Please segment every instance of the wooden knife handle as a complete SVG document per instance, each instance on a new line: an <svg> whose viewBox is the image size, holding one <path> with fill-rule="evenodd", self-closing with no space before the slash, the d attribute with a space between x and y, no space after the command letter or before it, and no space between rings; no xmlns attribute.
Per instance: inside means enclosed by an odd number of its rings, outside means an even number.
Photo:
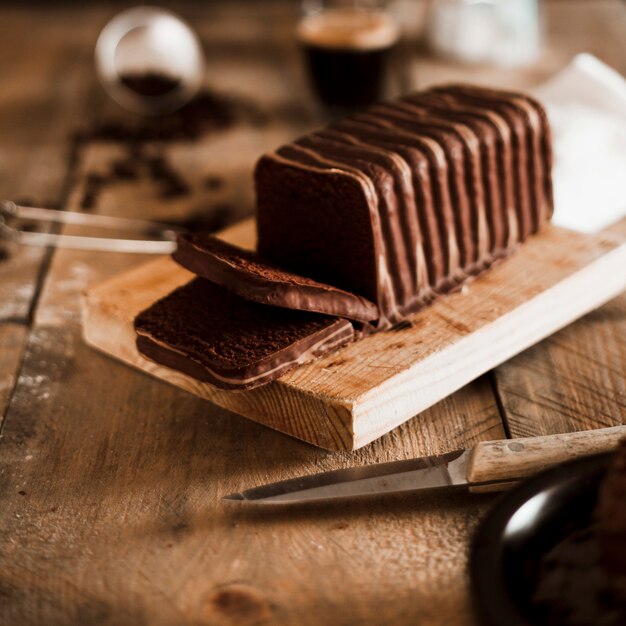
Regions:
<svg viewBox="0 0 626 626"><path fill-rule="evenodd" d="M613 450L621 438L626 437L626 426L614 427L528 438L482 442L473 447L469 462L468 477L470 484L498 481L503 482L517 481L553 465L580 457Z"/></svg>

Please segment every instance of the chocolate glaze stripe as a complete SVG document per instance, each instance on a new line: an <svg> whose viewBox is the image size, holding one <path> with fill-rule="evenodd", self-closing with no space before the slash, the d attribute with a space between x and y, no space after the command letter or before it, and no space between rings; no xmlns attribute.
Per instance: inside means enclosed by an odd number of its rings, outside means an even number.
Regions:
<svg viewBox="0 0 626 626"><path fill-rule="evenodd" d="M471 221L468 195L465 188L465 170L463 149L461 143L452 133L433 129L431 125L419 119L412 113L405 110L395 103L384 103L371 108L373 113L394 121L398 126L422 136L426 136L439 143L445 155L448 165L448 184L450 197L452 201L451 207L461 256L461 268L475 261L475 249L471 226Z"/></svg>
<svg viewBox="0 0 626 626"><path fill-rule="evenodd" d="M538 101L524 93L521 97L533 106L541 121L542 131L542 150L541 152L543 160L543 186L545 198L547 204L544 216L544 220L548 220L553 216L554 207L552 177L551 175L553 165L552 142L552 133L546 110Z"/></svg>
<svg viewBox="0 0 626 626"><path fill-rule="evenodd" d="M482 165L479 140L473 129L465 124L450 120L448 116L438 115L422 103L410 96L396 103L406 110L418 114L420 119L429 124L434 128L454 133L461 142L465 159L465 185L471 211L471 223L476 253L473 261L477 263L489 260L491 252L491 242L485 207L485 191L483 187Z"/></svg>
<svg viewBox="0 0 626 626"><path fill-rule="evenodd" d="M397 213L399 231L403 239L407 265L410 273L410 296L401 306L405 304L428 287L428 274L423 253L417 220L417 211L411 169L406 161L397 152L386 149L370 142L365 138L350 130L342 130L331 126L328 130L322 131L321 135L373 151L375 158L382 158L387 161L396 184L396 193L399 209ZM384 165L384 161L380 161L380 165Z"/></svg>
<svg viewBox="0 0 626 626"><path fill-rule="evenodd" d="M446 111L452 116L458 116L469 124L480 124L488 138L483 144L487 154L482 174L487 177L485 185L491 205L492 219L494 223L492 235L493 253L497 255L503 250L516 244L518 240L517 215L516 217L510 130L504 119L496 113L477 107L466 104L446 92L427 91L421 97L437 110Z"/></svg>
<svg viewBox="0 0 626 626"><path fill-rule="evenodd" d="M200 277L222 286L246 299L267 305L337 316L364 322L376 320L379 315L375 304L362 297L290 272L264 260L256 253L242 249L211 236L180 234L177 238L177 249L172 255L173 260Z"/></svg>
<svg viewBox="0 0 626 626"><path fill-rule="evenodd" d="M219 373L214 369L189 357L185 352L157 339L150 334L137 328L137 346L140 353L156 362L183 372L203 382L209 382L224 388L251 388L272 381L294 368L350 342L354 337L354 329L348 320L337 319L333 326L338 326L302 351L298 350L308 337L302 339L282 350L283 354L260 362L258 366L266 369L257 374L241 377L234 372L229 375ZM277 359L286 357L288 360L274 364ZM324 334L322 330L314 335ZM293 356L286 356L290 351ZM173 362L171 356L177 357Z"/></svg>
<svg viewBox="0 0 626 626"><path fill-rule="evenodd" d="M517 98L512 98L511 100L525 116L527 120L527 145L529 149L527 154L528 160L527 168L530 173L531 189L533 200L534 209L533 220L533 232L537 232L544 220L545 210L545 200L542 187L542 179L541 136L542 132L541 123L538 116L532 107L528 103L521 99Z"/></svg>
<svg viewBox="0 0 626 626"><path fill-rule="evenodd" d="M521 230L519 222L519 209L516 172L514 167L513 150L513 143L511 135L511 129L504 118L497 111L491 111L483 106L477 106L457 95L440 90L434 89L425 93L429 96L442 97L454 100L457 105L467 109L480 118L491 124L497 134L498 160L498 166L504 205L507 218L507 234L505 248L509 248L516 245L519 241L519 234Z"/></svg>
<svg viewBox="0 0 626 626"><path fill-rule="evenodd" d="M551 174L552 166L552 153L551 130L545 109L537 100L527 94L489 89L481 89L486 93L495 98L507 98L525 110L534 129L538 131L535 136L540 135L535 147L540 165L536 170L537 174L537 196L540 200L539 209L540 223L547 220L552 216L553 208L553 195Z"/></svg>
<svg viewBox="0 0 626 626"><path fill-rule="evenodd" d="M317 172L338 175L349 175L358 181L362 188L370 210L370 217L377 255L376 263L378 296L377 303L379 307L380 317L379 324L383 326L390 324L390 320L395 320L398 314L398 307L395 296L395 292L389 266L385 240L378 210L378 195L370 179L357 170L335 160L326 158L314 150L293 144L288 146L283 146L276 152L266 155L275 160L299 168L312 170Z"/></svg>
<svg viewBox="0 0 626 626"><path fill-rule="evenodd" d="M452 201L451 208L461 256L461 268L473 263L476 257L476 247L474 241L474 232L471 225L471 211L469 205L469 195L466 189L465 158L462 143L452 132L434 127L428 118L424 119L417 111L406 106L401 102L394 101L373 106L374 113L393 119L398 125L411 132L428 137L440 144L448 164L448 179L449 195Z"/></svg>
<svg viewBox="0 0 626 626"><path fill-rule="evenodd" d="M432 90L455 94L458 98L489 110L497 112L505 119L511 131L513 164L516 178L516 205L519 229L519 241L524 241L532 231L533 211L527 166L526 124L523 117L514 105L501 98L493 98L485 96L485 91L479 88L460 86L448 86Z"/></svg>
<svg viewBox="0 0 626 626"><path fill-rule="evenodd" d="M511 101L518 105L520 109L525 111L529 122L528 139L533 145L531 169L533 173L533 189L535 197L537 216L537 231L541 224L551 217L553 210L551 175L551 152L549 147L546 151L546 145L550 146L552 142L546 140L546 135L549 135L550 131L545 110L535 101L529 98L511 95Z"/></svg>
<svg viewBox="0 0 626 626"><path fill-rule="evenodd" d="M425 283L428 291L444 277L444 265L442 245L440 240L438 226L433 205L433 194L428 159L421 151L398 140L398 134L352 118L348 119L333 124L333 128L344 131L371 143L380 146L389 151L395 151L403 159L410 171L415 204L415 214L407 216L415 221L416 235L414 255L416 262L417 291L419 295L421 287ZM423 271L427 271L427 276L423 277Z"/></svg>
<svg viewBox="0 0 626 626"><path fill-rule="evenodd" d="M407 302L411 300L415 291L401 220L406 198L402 192L402 174L389 156L376 148L358 145L348 140L345 135L331 130L325 130L308 136L314 141L319 141L320 149L325 150L334 157L342 160L347 159L346 163L357 165L365 174L370 176L379 194L379 208L384 232L388 238L388 251L392 250L391 265L393 272L392 277L396 278L396 292L398 307L402 307ZM380 175L381 171L388 181L381 180Z"/></svg>
<svg viewBox="0 0 626 626"><path fill-rule="evenodd" d="M444 96L430 95L415 95L409 99L419 104L440 117L449 119L471 129L478 142L478 155L481 166L481 181L484 198L485 211L484 215L489 234L489 255L495 255L506 246L506 233L508 219L501 200L500 187L498 176L497 138L495 129L485 120L473 115Z"/></svg>
<svg viewBox="0 0 626 626"><path fill-rule="evenodd" d="M306 136L297 141L295 145L305 147L326 159L331 159L339 167L344 166L358 171L370 181L377 194L378 201L376 205L378 212L384 244L388 279L393 288L394 298L393 305L388 314L389 320L393 323L397 322L399 308L410 296L410 283L408 279L408 269L402 243L402 237L398 227L397 216L397 201L391 184L382 180L386 177L391 177L382 167L368 160L368 156L349 146L317 136Z"/></svg>
<svg viewBox="0 0 626 626"><path fill-rule="evenodd" d="M528 178L531 213L531 221L530 232L536 232L544 220L545 208L546 203L542 186L542 175L541 136L542 130L541 121L535 110L528 102L514 94L507 95L493 90L480 90L484 93L487 92L492 101L507 104L514 108L523 120L525 131L525 140L526 152L525 171Z"/></svg>
<svg viewBox="0 0 626 626"><path fill-rule="evenodd" d="M401 141L410 146L414 146L422 150L429 160L430 172L430 178L433 183L433 192L436 217L438 221L440 239L443 244L446 266L444 282L461 272L461 256L456 234L456 228L449 191L448 180L448 163L444 152L439 143L428 137L421 136L401 126L393 119L369 112L355 116L355 120L369 123L385 130L396 133L397 141Z"/></svg>

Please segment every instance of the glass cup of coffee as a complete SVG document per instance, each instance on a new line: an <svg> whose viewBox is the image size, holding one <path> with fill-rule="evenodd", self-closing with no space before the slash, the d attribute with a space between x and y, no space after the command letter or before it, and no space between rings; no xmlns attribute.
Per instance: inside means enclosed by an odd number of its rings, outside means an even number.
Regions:
<svg viewBox="0 0 626 626"><path fill-rule="evenodd" d="M312 86L321 102L325 105L341 109L353 109L366 106L384 98L387 81L388 70L393 51L400 39L400 28L395 19L379 4L352 2L316 2L313 10L305 8L305 14L298 24L297 31L298 40L303 50Z"/></svg>

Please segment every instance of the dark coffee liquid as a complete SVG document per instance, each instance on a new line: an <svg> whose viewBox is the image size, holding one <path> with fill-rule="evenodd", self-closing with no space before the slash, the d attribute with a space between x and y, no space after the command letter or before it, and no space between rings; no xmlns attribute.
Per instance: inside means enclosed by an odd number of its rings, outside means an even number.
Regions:
<svg viewBox="0 0 626 626"><path fill-rule="evenodd" d="M312 84L320 100L326 105L353 108L366 106L384 98L387 73L392 47L370 50L351 50L344 48L330 48L305 45L304 49Z"/></svg>
<svg viewBox="0 0 626 626"><path fill-rule="evenodd" d="M385 13L346 8L330 10L309 16L302 20L298 29L298 36L303 47L312 85L321 101L326 105L344 108L357 108L369 105L385 96L387 72L393 50L398 42L399 30L392 18Z"/></svg>

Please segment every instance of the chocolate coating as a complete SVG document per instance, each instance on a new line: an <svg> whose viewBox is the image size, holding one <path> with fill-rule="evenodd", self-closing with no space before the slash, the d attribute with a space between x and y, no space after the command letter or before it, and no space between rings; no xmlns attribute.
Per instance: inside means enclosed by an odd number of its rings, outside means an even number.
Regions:
<svg viewBox="0 0 626 626"><path fill-rule="evenodd" d="M270 382L297 366L351 341L355 335L350 321L340 318L267 306L248 301L207 280L197 278L179 288L138 315L135 321L138 350L146 357L166 366L183 372L203 382L207 382L226 389L242 389L251 388Z"/></svg>
<svg viewBox="0 0 626 626"><path fill-rule="evenodd" d="M197 279L137 317L138 346L146 356L226 388L246 388L272 380L298 363L352 339L355 331L349 321L322 314L351 318L361 335L386 329L441 294L454 290L506 256L547 221L552 213L550 132L544 110L538 103L525 95L463 85L448 85L375 106L301 138L262 157L256 167L258 254L243 251L215 240L183 235L174 258L185 267L213 282Z"/></svg>
<svg viewBox="0 0 626 626"><path fill-rule="evenodd" d="M328 314L364 322L377 320L378 310L375 304L364 298L283 269L263 259L257 254L234 246L209 235L199 235L181 234L177 240L177 249L172 256L175 261L198 276L222 286L248 300L264 304L291 309Z"/></svg>
<svg viewBox="0 0 626 626"><path fill-rule="evenodd" d="M413 291L405 244L398 218L401 201L398 192L398 175L386 155L378 154L373 150L339 141L320 134L315 133L298 141L298 145L303 145L333 159L339 164L343 164L362 172L372 183L376 193L382 234L384 239L390 281L394 290L394 301L387 313L388 318L395 320L398 311L411 297Z"/></svg>
<svg viewBox="0 0 626 626"><path fill-rule="evenodd" d="M302 148L294 146L285 146L261 158L256 167L258 251L262 256L289 270L350 291L382 305L387 297L381 280L378 259L384 258L377 216L372 210L368 182L360 173L342 170ZM335 211L336 205L345 207L344 211ZM325 203L318 202L320 195L325 198Z"/></svg>
<svg viewBox="0 0 626 626"><path fill-rule="evenodd" d="M524 95L454 84L378 105L302 138L263 159L266 168L275 170L275 179L280 181L282 164L268 162L279 157L301 171L299 188L279 210L273 200L284 197L279 185L259 185L259 246L291 269L291 254L279 251L282 245L273 232L277 227L284 239L288 235L279 224L289 220L293 240L285 245L292 251L300 245L302 212L297 208L302 197L323 219L330 232L337 231L337 204L331 200L332 194L321 194L312 183L311 168L319 168L338 179L349 175L362 186L362 201L342 204L342 220L360 204L359 216L351 222L371 232L373 247L369 257L375 268L375 289L369 287L367 294L355 287L360 273L341 273L341 287L376 300L382 318L374 326L380 330L431 300L434 295L453 289L507 255L530 234L537 231L549 216L549 185L545 183L548 152L542 147L550 143L541 106ZM325 271L346 253L328 248L320 231L317 243L305 241ZM327 273L324 282L337 284ZM272 222L264 216L267 210L273 216Z"/></svg>
<svg viewBox="0 0 626 626"><path fill-rule="evenodd" d="M385 175L380 168L359 160L355 166L349 164L351 160L326 153L319 149L299 144L279 148L277 153L280 157L292 159L292 163L300 165L306 173L319 168L331 176L333 196L342 177L346 176L358 183L362 193L361 198L345 198L343 211L337 211L337 205L328 201L320 203L318 189L307 185L299 188L298 193L311 200L314 224L309 222L307 232L320 233L316 241L316 256L309 255L311 259L316 258L317 262L311 271L318 271L318 267L328 268L331 275L337 275L337 267L349 260L356 272L346 276L349 285L361 281L370 260L374 269L374 284L375 300L379 305L380 320L387 320L397 315L397 284L393 279L393 258L388 252L390 245L386 220L381 214L379 194L372 176L377 171ZM362 227L371 238L372 253L370 257L359 258L363 251L363 236L358 234ZM332 238L341 225L347 228L340 246L331 246ZM319 232L320 216L322 225L328 219L332 227L328 232ZM361 224L356 217L367 216L367 221ZM296 211L292 211L283 217L299 216ZM261 231L259 227L259 248L262 242ZM350 290L360 294L358 289L352 288ZM293 230L285 237L293 236Z"/></svg>

